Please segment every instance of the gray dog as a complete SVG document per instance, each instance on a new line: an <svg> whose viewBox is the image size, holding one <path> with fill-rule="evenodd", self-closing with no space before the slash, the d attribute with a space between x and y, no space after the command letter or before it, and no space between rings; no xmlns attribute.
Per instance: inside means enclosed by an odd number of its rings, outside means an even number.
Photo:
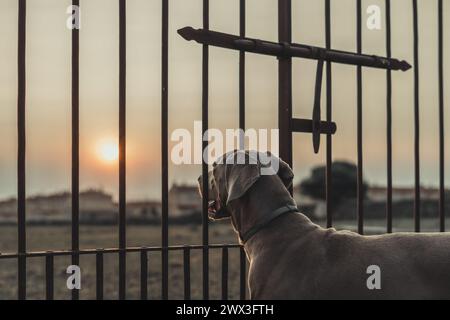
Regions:
<svg viewBox="0 0 450 320"><path fill-rule="evenodd" d="M249 286L251 299L450 299L450 233L400 233L376 236L364 236L348 231L337 231L333 228L324 229L313 223L304 215L298 212L297 205L287 189L292 185L293 172L287 164L277 158L279 167L276 174L262 175L261 170L267 166L259 160L255 162L251 152L235 151L222 156L213 166L213 170L209 174L209 218L214 219L231 218L232 225L245 249L249 262ZM378 267L379 285L375 288L368 285L371 275L368 271L372 265ZM228 161L239 156L245 157L246 164L232 163ZM199 183L202 191L202 180L200 176ZM259 153L255 153L259 159Z"/></svg>

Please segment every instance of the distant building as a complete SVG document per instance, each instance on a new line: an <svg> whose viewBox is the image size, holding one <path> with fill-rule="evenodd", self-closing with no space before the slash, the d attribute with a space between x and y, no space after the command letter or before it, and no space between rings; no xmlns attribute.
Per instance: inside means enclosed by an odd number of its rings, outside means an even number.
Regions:
<svg viewBox="0 0 450 320"><path fill-rule="evenodd" d="M67 192L62 192L49 195L38 195L27 198L26 203L27 221L71 221L71 208L72 206L71 193ZM116 205L114 204L112 196L100 190L90 189L79 193L80 213L80 219L88 220L94 218L111 218L117 210ZM17 217L17 199L12 198L4 201L0 201L0 219L3 221L15 221Z"/></svg>
<svg viewBox="0 0 450 320"><path fill-rule="evenodd" d="M72 198L70 192L61 192L53 194L32 196L26 199L26 205L27 221L32 222L59 222L70 223L71 219ZM106 223L117 222L118 214L118 204L114 202L113 196L101 190L90 189L79 193L80 216L80 222L99 223ZM169 191L169 216L175 218L202 211L202 202L197 186L193 185L184 185L174 184ZM160 219L162 214L161 201L156 201L145 200L141 201L127 201L126 206L127 219L131 221L152 221ZM0 222L10 222L15 223L17 220L17 199L11 198L0 202Z"/></svg>
<svg viewBox="0 0 450 320"><path fill-rule="evenodd" d="M100 190L90 189L80 193L79 200L80 198L80 212L113 212L117 210L115 204L114 204L112 195L106 193Z"/></svg>
<svg viewBox="0 0 450 320"><path fill-rule="evenodd" d="M14 198L10 198L0 202L0 216L1 220L11 222L15 222L17 219L17 200Z"/></svg>
<svg viewBox="0 0 450 320"><path fill-rule="evenodd" d="M169 192L169 215L172 217L179 217L184 215L202 211L202 202L199 191L198 187L195 185L173 184Z"/></svg>
<svg viewBox="0 0 450 320"><path fill-rule="evenodd" d="M157 201L131 201L127 203L127 217L132 219L155 220L160 218L162 210L161 207L161 202Z"/></svg>
<svg viewBox="0 0 450 320"><path fill-rule="evenodd" d="M294 198L301 211L305 213L307 212L309 216L318 219L324 219L326 216L326 203L324 200L314 199L303 194L298 186L295 186L293 192ZM365 204L372 212L372 217L379 206L384 210L387 196L387 188L379 186L369 186L367 190ZM404 209L409 205L413 205L415 194L415 189L412 187L394 187L392 190L392 200L398 211L404 212L410 209ZM343 211L353 212L356 207L356 198L351 199L343 199L334 210L335 217L340 215L341 217L350 218L353 216L347 217ZM439 202L440 192L438 188L431 188L421 187L421 200L426 201ZM446 189L446 199L450 199L450 191ZM383 210L381 214L385 214Z"/></svg>
<svg viewBox="0 0 450 320"><path fill-rule="evenodd" d="M414 200L415 194L415 189L410 187L408 188L392 188L392 202L407 201ZM387 187L372 186L367 189L367 198L375 202L386 202ZM439 200L440 193L438 188L429 188L421 187L421 199L426 200Z"/></svg>

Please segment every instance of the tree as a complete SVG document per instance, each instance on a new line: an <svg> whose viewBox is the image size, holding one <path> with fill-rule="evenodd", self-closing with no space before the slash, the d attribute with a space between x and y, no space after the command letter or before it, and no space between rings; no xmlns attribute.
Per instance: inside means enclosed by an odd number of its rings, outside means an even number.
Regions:
<svg viewBox="0 0 450 320"><path fill-rule="evenodd" d="M337 161L332 163L331 170L332 174L331 179L331 199L330 199L332 207L337 207L343 199L354 198L357 196L357 168L355 164L343 161ZM319 166L313 168L309 177L301 182L299 186L302 193L314 199L322 200L326 199L325 187L326 175L326 166ZM365 197L367 190L367 185L363 180L363 197Z"/></svg>

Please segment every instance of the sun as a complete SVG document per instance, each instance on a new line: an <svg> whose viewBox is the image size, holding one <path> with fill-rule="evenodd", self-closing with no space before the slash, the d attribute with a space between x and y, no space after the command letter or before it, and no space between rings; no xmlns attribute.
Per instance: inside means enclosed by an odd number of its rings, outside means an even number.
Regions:
<svg viewBox="0 0 450 320"><path fill-rule="evenodd" d="M99 145L98 150L99 157L104 161L109 163L118 161L119 155L119 149L117 143L109 142L104 142Z"/></svg>

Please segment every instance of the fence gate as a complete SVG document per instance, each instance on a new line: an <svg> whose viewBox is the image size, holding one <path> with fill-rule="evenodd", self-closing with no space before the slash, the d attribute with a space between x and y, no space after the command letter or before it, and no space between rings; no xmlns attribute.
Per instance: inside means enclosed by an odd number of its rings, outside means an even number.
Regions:
<svg viewBox="0 0 450 320"><path fill-rule="evenodd" d="M390 0L385 0L386 13L386 57L362 55L362 13L361 0L356 0L357 34L357 53L331 50L331 17L330 0L325 0L325 49L292 43L291 30L291 0L278 0L278 43L246 38L246 0L240 0L240 31L238 37L209 30L209 0L203 0L203 28L197 30L187 27L179 30L180 35L189 40L193 39L202 44L202 129L204 133L208 128L209 45L213 45L239 51L239 127L245 130L245 73L246 51L278 57L279 95L278 107L280 138L280 157L292 166L292 135L295 131L312 133L314 151L318 151L321 133L326 135L326 198L331 199L332 136L336 131L336 125L332 120L332 63L342 63L356 66L357 88L357 118L358 190L357 205L359 234L364 231L362 186L363 168L362 146L362 71L363 67L381 68L386 70L387 187L386 201L387 233L392 231L392 70L408 70L411 66L406 62L391 58L391 23ZM169 0L162 0L161 102L162 208L161 247L128 247L126 240L126 156L126 0L119 0L119 202L118 247L108 249L80 249L79 239L79 31L73 28L72 35L72 219L71 228L72 250L37 252L27 251L25 170L26 68L26 12L27 0L18 0L18 101L17 108L18 156L17 160L18 188L18 252L0 255L0 259L16 259L18 263L18 299L27 299L26 275L27 259L35 257L45 257L46 299L54 299L54 259L61 256L70 256L73 264L78 265L80 255L96 256L96 299L103 299L103 264L105 255L117 255L119 260L119 299L126 299L126 270L128 253L139 253L141 269L141 299L148 299L148 255L153 252L161 252L161 299L169 299L169 252L178 251L183 252L184 288L184 298L191 299L190 266L191 251L199 249L202 253L202 269L203 299L209 299L209 250L222 250L222 299L228 299L228 250L240 250L240 299L246 299L246 257L242 247L236 244L210 244L208 234L208 199L207 162L202 162L203 192L202 241L201 245L170 246L168 235L169 228L168 211L168 72ZM318 60L314 104L311 109L312 119L292 119L292 60L296 57ZM414 50L414 71L415 185L415 204L414 211L415 231L420 232L419 82L418 12L417 0L413 0ZM439 160L440 182L440 199L439 204L440 230L445 231L444 198L444 94L443 61L443 0L437 0L438 20L439 122L440 155ZM322 75L325 63L326 69L326 120L320 121L320 103ZM332 227L331 203L327 200L327 226ZM79 299L79 290L72 290L72 299ZM73 5L80 6L80 0L72 0ZM203 149L208 144L204 140Z"/></svg>

